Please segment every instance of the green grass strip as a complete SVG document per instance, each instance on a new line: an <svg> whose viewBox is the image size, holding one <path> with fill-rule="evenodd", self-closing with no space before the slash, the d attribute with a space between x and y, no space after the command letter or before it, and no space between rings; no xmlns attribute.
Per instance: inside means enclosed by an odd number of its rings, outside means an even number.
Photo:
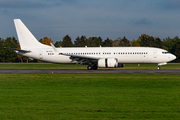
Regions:
<svg viewBox="0 0 180 120"><path fill-rule="evenodd" d="M138 119L152 119L156 120L158 119L162 120L167 119L180 119L180 75L103 75L83 75L79 74L77 75L69 74L71 75L61 74L57 75L47 74L0 74L0 119L12 120L33 120L68 119L95 119L99 120L118 119Z"/></svg>

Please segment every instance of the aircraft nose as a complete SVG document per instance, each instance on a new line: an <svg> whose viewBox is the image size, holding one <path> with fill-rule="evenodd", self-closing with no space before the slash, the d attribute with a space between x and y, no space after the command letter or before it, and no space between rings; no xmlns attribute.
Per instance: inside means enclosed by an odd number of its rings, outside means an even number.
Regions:
<svg viewBox="0 0 180 120"><path fill-rule="evenodd" d="M172 54L171 53L171 57L169 57L173 60L177 59L176 58L176 56Z"/></svg>

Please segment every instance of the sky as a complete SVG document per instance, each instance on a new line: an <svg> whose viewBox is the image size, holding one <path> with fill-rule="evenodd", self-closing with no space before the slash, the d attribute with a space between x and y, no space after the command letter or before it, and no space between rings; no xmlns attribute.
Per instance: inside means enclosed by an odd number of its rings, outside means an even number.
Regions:
<svg viewBox="0 0 180 120"><path fill-rule="evenodd" d="M79 36L85 35L87 38L95 36L97 37L101 36L104 41L107 38L114 40L120 37L125 37L129 40L137 39L141 34L147 34L156 37L160 37L161 39L169 37L173 38L176 36L180 36L180 0L0 0L0 38L13 37L17 38L17 37L13 21L13 19L21 19L23 22L29 29L38 40L45 37L51 38L54 42L58 41L62 41L63 37L67 35L71 37L73 42Z"/></svg>

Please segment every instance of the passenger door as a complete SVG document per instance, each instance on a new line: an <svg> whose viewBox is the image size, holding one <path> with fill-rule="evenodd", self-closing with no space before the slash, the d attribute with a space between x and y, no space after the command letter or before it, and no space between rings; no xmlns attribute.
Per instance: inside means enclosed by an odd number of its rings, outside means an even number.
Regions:
<svg viewBox="0 0 180 120"><path fill-rule="evenodd" d="M43 59L43 51L40 51L39 54L40 59Z"/></svg>
<svg viewBox="0 0 180 120"><path fill-rule="evenodd" d="M153 57L156 58L157 58L157 50L154 50L153 53Z"/></svg>

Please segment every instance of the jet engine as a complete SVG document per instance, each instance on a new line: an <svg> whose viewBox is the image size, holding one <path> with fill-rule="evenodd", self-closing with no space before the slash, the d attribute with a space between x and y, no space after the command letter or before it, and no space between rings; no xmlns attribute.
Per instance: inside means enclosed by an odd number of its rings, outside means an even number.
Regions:
<svg viewBox="0 0 180 120"><path fill-rule="evenodd" d="M99 59L98 62L98 67L103 68L114 68L118 67L118 59L116 58L101 58L103 59Z"/></svg>

